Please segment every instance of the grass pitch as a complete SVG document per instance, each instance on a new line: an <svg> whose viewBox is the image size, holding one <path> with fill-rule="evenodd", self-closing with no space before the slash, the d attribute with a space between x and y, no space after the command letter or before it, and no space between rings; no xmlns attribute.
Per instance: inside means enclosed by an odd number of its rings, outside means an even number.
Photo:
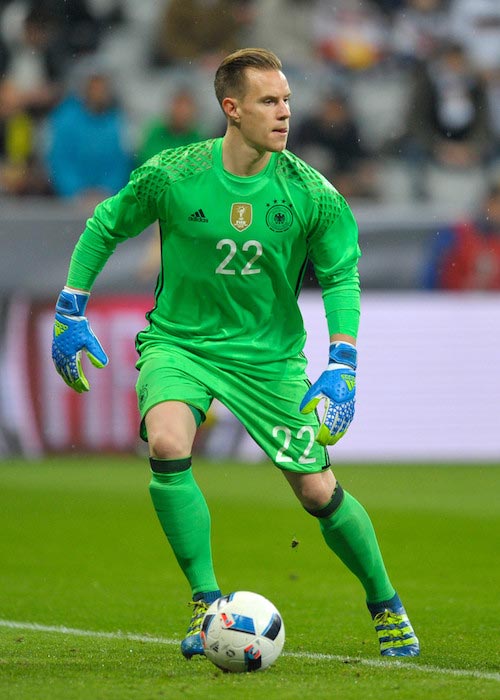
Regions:
<svg viewBox="0 0 500 700"><path fill-rule="evenodd" d="M374 521L390 575L405 603L423 648L421 658L401 662L381 659L360 586L323 544L316 522L301 509L281 475L272 466L197 462L194 469L212 510L214 560L223 590L252 589L270 598L282 612L286 628L285 652L272 668L259 674L225 675L204 659L184 660L177 647L189 619L189 590L162 535L149 499L147 460L123 457L54 458L40 462L8 461L0 464L0 697L6 700L143 700L162 698L340 698L344 700L378 698L457 700L500 699L500 579L499 572L500 512L498 505L500 466L337 466L335 471L342 484L365 504Z"/></svg>

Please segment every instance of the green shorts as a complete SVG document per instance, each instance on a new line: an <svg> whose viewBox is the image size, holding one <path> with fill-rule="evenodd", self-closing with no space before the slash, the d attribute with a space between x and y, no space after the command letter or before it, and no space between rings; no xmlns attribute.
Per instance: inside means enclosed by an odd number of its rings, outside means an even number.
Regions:
<svg viewBox="0 0 500 700"><path fill-rule="evenodd" d="M139 377L136 386L141 422L141 437L147 440L144 422L145 415L156 404L170 400L182 401L201 413L203 419L215 397L230 410L277 467L284 470L307 473L320 472L330 465L328 451L314 440L320 423L315 412L305 415L300 414L298 407L310 384L305 374L293 379L266 379L233 373L178 347L164 344L151 346L142 353L137 363Z"/></svg>

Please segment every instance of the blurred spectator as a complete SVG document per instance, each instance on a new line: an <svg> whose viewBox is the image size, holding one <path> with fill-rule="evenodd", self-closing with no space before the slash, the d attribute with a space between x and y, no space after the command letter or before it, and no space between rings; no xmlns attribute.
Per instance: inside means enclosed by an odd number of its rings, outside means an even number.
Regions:
<svg viewBox="0 0 500 700"><path fill-rule="evenodd" d="M43 5L45 14L50 16L58 31L59 45L67 58L73 60L81 56L95 53L100 43L100 25L94 13L93 4L85 0L44 0ZM42 3L34 1L33 6L38 6Z"/></svg>
<svg viewBox="0 0 500 700"><path fill-rule="evenodd" d="M317 61L315 45L313 39L313 27L312 16L317 0L256 0L254 4L255 16L253 27L253 46L263 46L275 52L283 62L285 72L296 69L304 71L312 64ZM276 30L276 18L279 18L279 31Z"/></svg>
<svg viewBox="0 0 500 700"><path fill-rule="evenodd" d="M478 215L469 220L459 221L444 231L440 231L434 242L424 275L424 286L429 289L462 290L500 290L500 180L492 185L482 203Z"/></svg>
<svg viewBox="0 0 500 700"><path fill-rule="evenodd" d="M3 76L0 86L0 188L4 193L17 195L30 194L45 194L51 191L38 153L40 122L49 110L53 108L62 93L62 81L64 62L58 46L56 24L45 8L36 3L12 3L13 14L9 21L2 25L3 35L0 44L0 64Z"/></svg>
<svg viewBox="0 0 500 700"><path fill-rule="evenodd" d="M472 63L476 69L483 71L495 70L500 67L500 0L451 0L449 20L453 35L465 48Z"/></svg>
<svg viewBox="0 0 500 700"><path fill-rule="evenodd" d="M375 169L371 156L361 143L360 133L349 104L347 97L339 92L333 92L326 95L319 104L316 112L304 118L291 132L290 149L321 170L342 194L347 197L373 197L375 192L374 185Z"/></svg>
<svg viewBox="0 0 500 700"><path fill-rule="evenodd" d="M78 197L84 199L90 205L105 197L112 195L127 182L132 162L125 146L126 117L117 102L112 91L109 76L100 72L93 72L84 81L82 95L69 95L51 114L48 121L48 141L47 166L51 182L56 194L65 197Z"/></svg>
<svg viewBox="0 0 500 700"><path fill-rule="evenodd" d="M118 24L123 21L123 10L120 0L43 0L14 0L0 5L2 37L9 51L11 61L22 75L34 74L36 65L39 73L48 74L50 78L60 79L71 65L82 57L93 54L99 49L102 36Z"/></svg>
<svg viewBox="0 0 500 700"><path fill-rule="evenodd" d="M485 162L491 152L491 131L488 116L487 98L484 84L481 78L471 65L462 47L458 44L450 43L442 47L437 56L425 64L418 70L414 86L408 117L408 140L410 157L420 163L429 159L441 166L462 170Z"/></svg>
<svg viewBox="0 0 500 700"><path fill-rule="evenodd" d="M198 125L198 108L193 94L186 88L177 91L165 106L165 113L152 121L146 126L138 154L138 162L142 163L162 150L186 145L201 140L202 135Z"/></svg>
<svg viewBox="0 0 500 700"><path fill-rule="evenodd" d="M31 116L38 117L42 116L55 105L61 93L61 86L65 68L65 60L58 41L57 25L54 19L46 9L36 6L20 18L19 27L13 26L5 38L4 61L4 76L17 91L17 99L22 108L28 110Z"/></svg>
<svg viewBox="0 0 500 700"><path fill-rule="evenodd" d="M218 64L222 57L240 47L240 32L253 18L251 0L167 0L163 15L160 19L152 58L155 65L166 66L180 62L193 61L203 64Z"/></svg>
<svg viewBox="0 0 500 700"><path fill-rule="evenodd" d="M404 4L394 15L392 34L393 34L393 50L396 56L411 63L425 61L433 56L445 40L449 39L449 22L447 9L450 0L405 0Z"/></svg>
<svg viewBox="0 0 500 700"><path fill-rule="evenodd" d="M35 194L39 195L49 193L49 188L43 168L37 156L34 121L25 108L19 92L15 85L6 79L0 82L0 191L9 194L16 195Z"/></svg>
<svg viewBox="0 0 500 700"><path fill-rule="evenodd" d="M313 23L314 39L318 54L326 63L332 63L338 67L353 71L370 69L380 63L386 56L389 51L389 32L386 17L375 5L366 0L338 0L334 3L329 0L317 0L313 10Z"/></svg>

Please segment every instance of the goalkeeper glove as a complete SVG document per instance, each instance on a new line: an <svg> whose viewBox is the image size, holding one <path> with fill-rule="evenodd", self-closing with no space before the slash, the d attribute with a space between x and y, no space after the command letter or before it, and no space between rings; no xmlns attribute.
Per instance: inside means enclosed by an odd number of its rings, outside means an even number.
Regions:
<svg viewBox="0 0 500 700"><path fill-rule="evenodd" d="M334 445L346 432L354 416L357 352L355 347L349 343L343 342L335 342L330 345L328 367L314 384L310 387L300 405L300 412L309 413L315 409L320 400L325 399L324 412L318 432L315 438L321 445Z"/></svg>
<svg viewBox="0 0 500 700"><path fill-rule="evenodd" d="M89 391L90 385L83 372L81 359L82 349L86 352L92 364L100 369L108 364L108 358L101 345L91 329L88 321L84 314L89 297L89 293L70 289L65 287L57 300L52 345L52 358L56 369L68 386L80 393Z"/></svg>

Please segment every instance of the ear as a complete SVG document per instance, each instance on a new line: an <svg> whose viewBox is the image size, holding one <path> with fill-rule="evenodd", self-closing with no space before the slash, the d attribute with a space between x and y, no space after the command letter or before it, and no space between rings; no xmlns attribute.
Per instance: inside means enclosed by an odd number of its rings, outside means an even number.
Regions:
<svg viewBox="0 0 500 700"><path fill-rule="evenodd" d="M229 97L227 97L222 100L221 106L226 116L234 121L239 121L240 117L237 99Z"/></svg>

